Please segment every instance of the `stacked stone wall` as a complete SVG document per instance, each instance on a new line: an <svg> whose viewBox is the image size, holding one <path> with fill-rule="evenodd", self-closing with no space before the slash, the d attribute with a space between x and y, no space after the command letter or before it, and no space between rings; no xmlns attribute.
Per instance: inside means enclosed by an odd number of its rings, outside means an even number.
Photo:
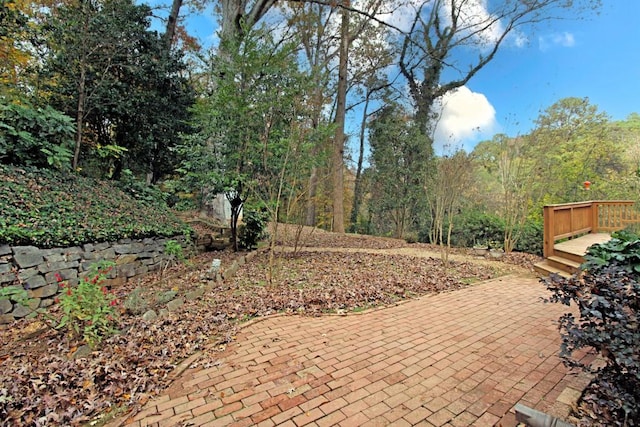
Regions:
<svg viewBox="0 0 640 427"><path fill-rule="evenodd" d="M167 240L175 240L186 249L186 240L183 235L170 238L123 239L116 242L90 243L79 246L60 248L41 249L34 246L18 246L0 245L0 288L15 285L22 286L29 294L29 307L25 307L9 299L0 298L0 323L9 323L30 313L35 309L52 305L55 297L60 290L57 275L71 285L77 284L82 277L88 274L91 265L103 260L115 262L116 266L109 274L107 285L114 287L153 271L161 269L174 256L164 253Z"/></svg>

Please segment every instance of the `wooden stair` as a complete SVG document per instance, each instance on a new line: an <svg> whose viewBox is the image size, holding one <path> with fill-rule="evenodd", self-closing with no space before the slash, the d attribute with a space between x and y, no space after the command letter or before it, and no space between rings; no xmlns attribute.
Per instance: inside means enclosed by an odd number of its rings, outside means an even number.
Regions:
<svg viewBox="0 0 640 427"><path fill-rule="evenodd" d="M564 277L570 277L579 270L580 263L574 261L569 259L558 256L552 256L534 265L534 269L540 276L545 277L553 273L558 274Z"/></svg>
<svg viewBox="0 0 640 427"><path fill-rule="evenodd" d="M559 243L554 244L553 251L553 255L549 256L542 261L534 265L535 272L544 277L554 273L559 274L565 277L569 277L573 274L579 272L579 267L584 261L584 256L588 247L594 244L602 243L610 240L610 235L606 233L594 233L585 235Z"/></svg>

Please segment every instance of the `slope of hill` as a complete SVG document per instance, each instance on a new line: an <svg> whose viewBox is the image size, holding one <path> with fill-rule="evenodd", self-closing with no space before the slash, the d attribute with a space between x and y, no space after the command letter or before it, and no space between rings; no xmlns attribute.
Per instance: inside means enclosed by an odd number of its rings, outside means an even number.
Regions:
<svg viewBox="0 0 640 427"><path fill-rule="evenodd" d="M39 169L0 165L0 244L21 245L35 245L43 248L48 247L76 245L88 242L114 241L123 238L140 238L158 236L171 236L184 233L191 233L191 229L173 214L162 201L138 200L110 183L71 174Z"/></svg>

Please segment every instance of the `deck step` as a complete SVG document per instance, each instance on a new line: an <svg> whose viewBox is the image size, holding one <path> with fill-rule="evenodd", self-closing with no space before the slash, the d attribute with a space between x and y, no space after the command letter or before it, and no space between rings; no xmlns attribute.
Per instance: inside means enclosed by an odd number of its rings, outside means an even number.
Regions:
<svg viewBox="0 0 640 427"><path fill-rule="evenodd" d="M569 260L575 263L581 264L584 260L583 256L574 253L566 252L561 249L554 248L554 253L556 257L564 259Z"/></svg>
<svg viewBox="0 0 640 427"><path fill-rule="evenodd" d="M558 269L563 270L569 273L575 273L579 270L581 263L573 260L558 256L549 256L546 260L550 265Z"/></svg>
<svg viewBox="0 0 640 427"><path fill-rule="evenodd" d="M535 271L543 277L549 276L550 274L554 273L567 278L572 276L572 274L566 271L556 267L552 265L546 260L540 262L535 264L534 267Z"/></svg>

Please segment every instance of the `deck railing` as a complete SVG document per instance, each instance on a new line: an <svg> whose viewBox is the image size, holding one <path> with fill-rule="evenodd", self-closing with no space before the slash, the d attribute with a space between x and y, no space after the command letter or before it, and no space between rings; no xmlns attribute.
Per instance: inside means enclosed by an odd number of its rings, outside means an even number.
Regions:
<svg viewBox="0 0 640 427"><path fill-rule="evenodd" d="M543 247L544 257L547 258L554 255L554 246L555 242L562 239L575 237L589 233L611 232L625 228L629 224L640 222L640 215L634 206L634 201L589 201L584 202L550 205L544 207L544 242Z"/></svg>

